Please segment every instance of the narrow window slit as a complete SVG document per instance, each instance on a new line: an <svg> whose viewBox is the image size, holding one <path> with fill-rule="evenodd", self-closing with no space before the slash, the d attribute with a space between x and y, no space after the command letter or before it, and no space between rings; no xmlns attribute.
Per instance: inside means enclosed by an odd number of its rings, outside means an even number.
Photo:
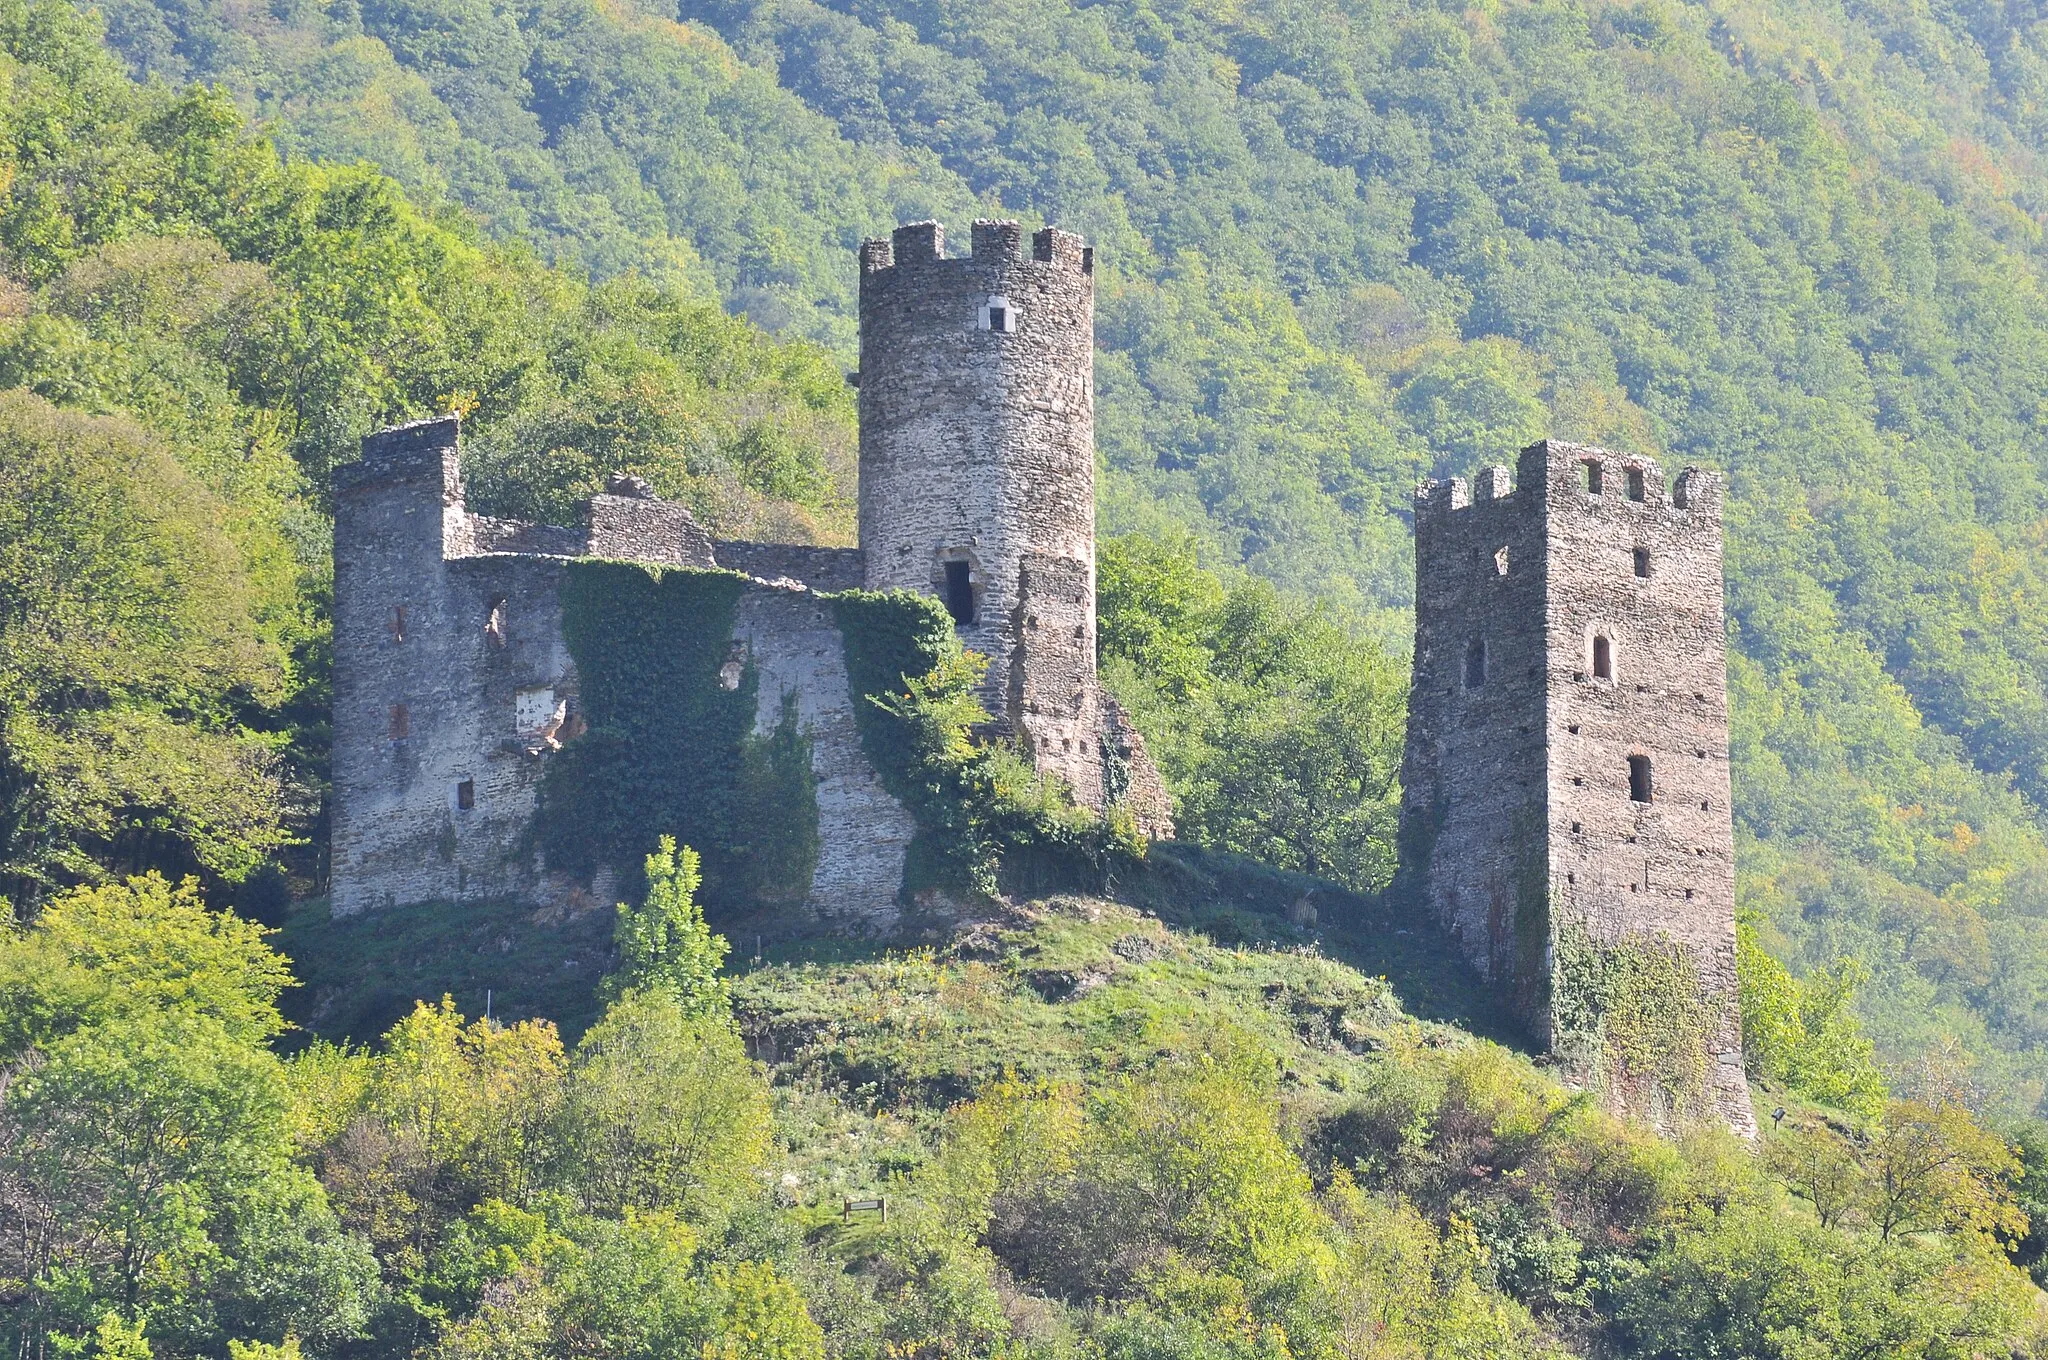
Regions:
<svg viewBox="0 0 2048 1360"><path fill-rule="evenodd" d="M1632 802L1649 805L1653 800L1652 778L1650 757L1644 755L1632 755L1628 758L1630 797Z"/></svg>

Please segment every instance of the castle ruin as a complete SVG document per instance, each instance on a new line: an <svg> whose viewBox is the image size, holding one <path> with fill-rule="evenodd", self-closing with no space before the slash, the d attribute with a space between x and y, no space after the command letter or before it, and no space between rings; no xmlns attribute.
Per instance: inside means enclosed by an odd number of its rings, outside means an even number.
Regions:
<svg viewBox="0 0 2048 1360"><path fill-rule="evenodd" d="M1575 1079L1599 1091L1606 1104L1666 1124L1714 1114L1747 1135L1755 1129L1743 1067L1736 995L1733 836L1728 755L1720 486L1711 472L1687 467L1669 488L1654 461L1548 440L1523 451L1513 484L1505 467L1486 468L1470 488L1463 479L1425 482L1415 497L1416 641L1403 781L1403 870L1478 969L1495 982Z"/></svg>
<svg viewBox="0 0 2048 1360"><path fill-rule="evenodd" d="M342 915L415 903L503 898L605 904L615 890L606 871L583 883L545 863L531 834L543 770L582 727L576 666L564 641L561 590L571 563L592 558L739 572L749 578L733 615L733 660L758 674L758 729L772 728L791 698L810 744L821 843L805 904L821 916L868 929L895 919L913 822L862 752L840 635L825 595L855 588L922 591L943 601L965 646L990 658L983 694L994 736L1017 741L1041 769L1062 776L1083 806L1124 805L1150 834L1170 834L1166 795L1134 729L1096 683L1091 251L1074 234L1048 229L1025 241L1015 222L975 222L969 258L947 258L938 223L911 224L860 248L860 548L712 541L684 507L656 499L638 478L616 476L571 529L472 514L464 502L456 418L421 421L365 437L361 460L336 472L332 909Z"/></svg>

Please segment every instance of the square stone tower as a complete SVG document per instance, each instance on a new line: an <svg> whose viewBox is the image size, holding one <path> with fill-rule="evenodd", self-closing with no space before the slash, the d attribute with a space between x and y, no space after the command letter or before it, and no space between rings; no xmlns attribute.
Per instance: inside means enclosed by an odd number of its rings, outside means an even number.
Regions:
<svg viewBox="0 0 2048 1360"><path fill-rule="evenodd" d="M1513 485L1506 468L1487 468L1470 489L1463 479L1425 482L1416 498L1416 639L1401 826L1404 882L1437 916L1577 1081L1597 1090L1608 1107L1668 1126L1716 1116L1747 1136L1755 1131L1741 1055L1735 972L1733 845L1728 754L1720 485L1709 471L1688 467L1669 488L1654 461L1548 440L1523 451Z"/></svg>

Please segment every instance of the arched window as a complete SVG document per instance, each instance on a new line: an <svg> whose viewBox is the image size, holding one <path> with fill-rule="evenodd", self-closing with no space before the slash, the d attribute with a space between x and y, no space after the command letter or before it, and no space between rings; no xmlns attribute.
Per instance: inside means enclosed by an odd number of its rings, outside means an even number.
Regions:
<svg viewBox="0 0 2048 1360"><path fill-rule="evenodd" d="M1640 804L1650 804L1653 800L1651 761L1647 755L1632 755L1628 758L1630 797L1631 801Z"/></svg>
<svg viewBox="0 0 2048 1360"><path fill-rule="evenodd" d="M1597 679L1609 680L1613 679L1613 668L1612 647L1609 639L1604 635L1594 635L1592 647L1592 673Z"/></svg>
<svg viewBox="0 0 2048 1360"><path fill-rule="evenodd" d="M1464 677L1466 688L1476 688L1482 686L1486 679L1486 643L1482 637L1475 636L1470 639L1465 658Z"/></svg>

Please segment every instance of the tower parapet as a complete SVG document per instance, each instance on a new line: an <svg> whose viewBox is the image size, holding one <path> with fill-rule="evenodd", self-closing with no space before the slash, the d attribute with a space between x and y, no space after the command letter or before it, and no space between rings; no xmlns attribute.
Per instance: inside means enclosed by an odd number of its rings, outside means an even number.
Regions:
<svg viewBox="0 0 2048 1360"><path fill-rule="evenodd" d="M1576 1077L1599 1090L1609 1104L1668 1124L1711 1112L1752 1133L1735 994L1733 841L1728 758L1720 487L1711 471L1688 467L1669 488L1654 460L1547 440L1524 450L1513 482L1504 467L1484 469L1469 487L1462 479L1426 482L1416 492L1416 650L1403 781L1402 856L1407 880Z"/></svg>

